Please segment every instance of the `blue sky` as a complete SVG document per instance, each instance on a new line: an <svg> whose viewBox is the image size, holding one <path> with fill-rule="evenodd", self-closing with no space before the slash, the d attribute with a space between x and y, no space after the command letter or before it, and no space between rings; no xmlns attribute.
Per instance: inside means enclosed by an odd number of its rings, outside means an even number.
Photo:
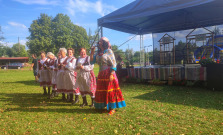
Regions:
<svg viewBox="0 0 223 135"><path fill-rule="evenodd" d="M74 24L81 26L85 28L88 33L90 27L91 31L95 31L97 27L97 19L102 17L134 1L135 0L0 0L0 25L4 34L2 35L6 38L3 44L10 46L10 47L14 44L18 42L18 36L20 39L20 43L25 45L26 41L26 37L28 37L30 33L29 33L28 29L33 20L37 19L40 15L40 13L45 13L51 16L55 17L59 13L67 14L70 18ZM113 44L120 45L133 36L130 34L104 28L104 36L108 37L112 45ZM132 40L119 48L124 50L129 47L136 51L140 50L139 45L140 44L139 37L137 37ZM151 35L145 35L144 39L144 46L152 44ZM149 48L152 50L152 47Z"/></svg>

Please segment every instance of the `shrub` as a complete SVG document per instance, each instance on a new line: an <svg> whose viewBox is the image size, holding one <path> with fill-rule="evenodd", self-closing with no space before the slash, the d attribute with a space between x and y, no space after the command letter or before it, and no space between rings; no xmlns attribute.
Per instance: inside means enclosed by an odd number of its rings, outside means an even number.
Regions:
<svg viewBox="0 0 223 135"><path fill-rule="evenodd" d="M211 60L213 59L209 58L204 58L206 59L202 59L198 62L203 66L207 66L207 64L211 64L215 62Z"/></svg>

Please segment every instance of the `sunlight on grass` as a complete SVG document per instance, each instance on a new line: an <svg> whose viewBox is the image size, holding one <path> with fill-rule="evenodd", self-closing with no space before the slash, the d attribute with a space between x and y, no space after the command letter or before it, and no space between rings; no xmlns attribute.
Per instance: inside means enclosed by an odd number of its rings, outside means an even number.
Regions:
<svg viewBox="0 0 223 135"><path fill-rule="evenodd" d="M50 100L46 97L42 96L42 88L38 86L40 85L35 83L32 71L27 70L0 70L0 128L1 134L219 134L223 134L223 92L215 92L197 88L166 86L155 86L140 84L121 84L121 88L123 92L127 107L116 110L118 111L113 116L109 116L106 114L102 114L88 107L80 108L79 106L82 102L73 106L69 103L62 102L61 95L58 97ZM98 67L96 64L95 68L95 72L98 72ZM88 101L90 104L90 98L88 95Z"/></svg>

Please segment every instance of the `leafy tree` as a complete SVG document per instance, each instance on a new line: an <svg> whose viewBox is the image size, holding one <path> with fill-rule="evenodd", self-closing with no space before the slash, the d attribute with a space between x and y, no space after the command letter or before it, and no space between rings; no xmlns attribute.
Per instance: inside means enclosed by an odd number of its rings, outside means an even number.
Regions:
<svg viewBox="0 0 223 135"><path fill-rule="evenodd" d="M17 43L16 45L15 43L11 49L14 57L27 57L28 55L28 54L25 48L25 45L22 45Z"/></svg>
<svg viewBox="0 0 223 135"><path fill-rule="evenodd" d="M146 56L145 59L146 63L148 63L148 59L150 63L153 63L153 51L149 51L151 52L146 52L145 55Z"/></svg>
<svg viewBox="0 0 223 135"><path fill-rule="evenodd" d="M0 41L3 41L5 39L3 35L3 33L0 25ZM1 43L0 42L0 44L1 44Z"/></svg>
<svg viewBox="0 0 223 135"><path fill-rule="evenodd" d="M140 51L136 51L134 54L133 59L133 61L139 63L140 61Z"/></svg>
<svg viewBox="0 0 223 135"><path fill-rule="evenodd" d="M45 14L41 14L39 18L37 20L33 20L33 21L29 29L30 35L30 36L26 38L28 39L27 46L30 50L31 53L35 53L37 54L41 52L42 50L47 51L53 51L50 49L53 49L51 42L52 43L51 25L51 21L52 17L49 17L49 16Z"/></svg>
<svg viewBox="0 0 223 135"><path fill-rule="evenodd" d="M4 39L3 33L0 25L0 57L5 56L5 57L12 56L12 52L10 47L5 46L2 44L2 40L3 42L5 38Z"/></svg>
<svg viewBox="0 0 223 135"><path fill-rule="evenodd" d="M52 31L54 48L57 50L61 47L70 48L74 48L75 50L75 54L76 56L79 55L79 49L83 47L87 49L91 49L90 48L88 41L88 36L85 29L79 26L73 24L70 19L67 15L59 14L52 20Z"/></svg>
<svg viewBox="0 0 223 135"><path fill-rule="evenodd" d="M78 56L79 54L79 49L83 47L90 50L90 46L88 42L88 36L85 29L79 26L73 24L70 19L69 16L62 14L58 14L53 18L45 14L41 14L39 19L35 20L34 20L29 29L30 33L31 33L29 37L28 38L27 46L29 47L31 53L38 53L43 50L47 52L52 51L50 52L57 53L59 49L59 48L63 47L67 48L71 48L75 49L75 55Z"/></svg>
<svg viewBox="0 0 223 135"><path fill-rule="evenodd" d="M127 59L126 63L127 67L129 65L133 65L133 58L134 54L133 49L126 49L125 53L126 57L126 61Z"/></svg>
<svg viewBox="0 0 223 135"><path fill-rule="evenodd" d="M153 51L153 58L152 61L153 59L153 64L160 64L160 52L156 47Z"/></svg>
<svg viewBox="0 0 223 135"><path fill-rule="evenodd" d="M122 60L124 62L126 58L125 59L125 54L122 50L118 49L118 46L116 45L112 45L112 49L114 53L117 63L120 63Z"/></svg>
<svg viewBox="0 0 223 135"><path fill-rule="evenodd" d="M12 49L9 47L5 46L2 44L0 44L0 57L4 56L5 57L12 57L13 55Z"/></svg>
<svg viewBox="0 0 223 135"><path fill-rule="evenodd" d="M214 33L214 35L221 35L221 33L219 27L215 27L213 31Z"/></svg>
<svg viewBox="0 0 223 135"><path fill-rule="evenodd" d="M186 43L181 41L181 39L176 46L175 44L175 63L177 64L181 64L181 60L184 60L186 57L187 50L186 49Z"/></svg>

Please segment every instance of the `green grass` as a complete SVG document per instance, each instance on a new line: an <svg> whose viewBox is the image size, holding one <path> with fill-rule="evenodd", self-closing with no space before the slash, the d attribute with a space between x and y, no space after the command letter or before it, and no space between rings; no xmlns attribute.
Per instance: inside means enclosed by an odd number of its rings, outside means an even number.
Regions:
<svg viewBox="0 0 223 135"><path fill-rule="evenodd" d="M223 134L223 92L215 91L215 92L197 88L161 86L155 86L139 84L121 84L121 87L127 106L126 108L117 109L117 113L112 116L100 113L95 110L88 107L80 108L79 105L71 106L72 105L61 101L61 96L50 100L46 97L42 95L42 89L38 84L34 83L33 73L25 68L24 70L0 70L0 134L111 134L166 134L189 134L219 134L217 135ZM88 95L88 101L90 104L90 98ZM98 70L96 66L96 73Z"/></svg>

